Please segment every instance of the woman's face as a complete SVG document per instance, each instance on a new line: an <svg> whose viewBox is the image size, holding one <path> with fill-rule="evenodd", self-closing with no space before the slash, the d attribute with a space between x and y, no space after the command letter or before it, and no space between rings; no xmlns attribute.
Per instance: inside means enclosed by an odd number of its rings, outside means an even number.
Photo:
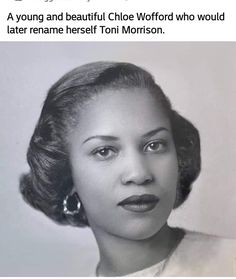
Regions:
<svg viewBox="0 0 236 279"><path fill-rule="evenodd" d="M108 90L99 94L80 110L78 126L69 134L69 150L75 189L79 195L91 227L95 233L99 231L128 239L147 239L159 231L165 223L174 205L176 193L176 188L178 177L178 169L176 152L169 121L162 108L154 96L144 89L125 89L121 90Z"/></svg>

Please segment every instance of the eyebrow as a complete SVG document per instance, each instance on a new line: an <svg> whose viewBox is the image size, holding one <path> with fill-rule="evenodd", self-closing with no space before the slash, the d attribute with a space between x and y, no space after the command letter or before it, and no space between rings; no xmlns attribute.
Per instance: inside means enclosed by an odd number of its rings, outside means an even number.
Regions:
<svg viewBox="0 0 236 279"><path fill-rule="evenodd" d="M169 131L167 128L163 127L159 127L159 128L152 130L146 133L141 137L145 138L149 138L153 136L162 131Z"/></svg>
<svg viewBox="0 0 236 279"><path fill-rule="evenodd" d="M119 140L119 138L114 136L102 135L94 135L96 136L92 136L83 141L83 144L92 139L100 139L106 141L115 141Z"/></svg>
<svg viewBox="0 0 236 279"><path fill-rule="evenodd" d="M84 140L82 144L83 144L90 140L95 139L100 139L106 141L118 141L119 139L119 138L115 136L105 135L96 135L94 136L88 137L88 138ZM141 137L146 138L148 138L153 136L162 131L168 131L168 129L164 127L159 127L159 128L152 130L146 133Z"/></svg>

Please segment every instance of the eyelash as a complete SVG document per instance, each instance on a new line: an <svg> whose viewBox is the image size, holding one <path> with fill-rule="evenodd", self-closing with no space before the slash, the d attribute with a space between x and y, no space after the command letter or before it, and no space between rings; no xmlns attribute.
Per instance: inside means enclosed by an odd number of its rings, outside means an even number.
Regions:
<svg viewBox="0 0 236 279"><path fill-rule="evenodd" d="M144 147L144 152L149 152L149 151L146 151L145 148L146 150L149 146L150 147L151 144L158 144L158 147L161 147L157 149L159 150L153 150L151 151L150 152L155 153L162 153L166 151L168 145L167 141L163 140L154 140L149 142L145 145L144 146Z"/></svg>
<svg viewBox="0 0 236 279"><path fill-rule="evenodd" d="M118 151L118 150L113 147L109 146L102 146L104 147L100 147L96 149L92 152L92 156L93 155L98 157L98 159L103 160L107 160L112 158L117 155ZM101 155L101 152L105 150L108 151L112 151L114 156L111 155L106 157L106 156Z"/></svg>
<svg viewBox="0 0 236 279"><path fill-rule="evenodd" d="M97 148L96 149L92 151L92 155L96 157L98 157L96 158L102 161L109 160L110 160L117 156L119 151L120 150L118 150L112 146L105 146ZM169 143L165 140L153 140L144 145L142 149L144 153L148 153L157 154L163 153L167 150L168 144ZM152 144L156 144L159 146L157 146L158 148L152 150L148 150L148 146L149 148ZM108 154L107 155L105 155L101 153L105 151L106 152L107 150ZM110 153L111 152L113 153Z"/></svg>

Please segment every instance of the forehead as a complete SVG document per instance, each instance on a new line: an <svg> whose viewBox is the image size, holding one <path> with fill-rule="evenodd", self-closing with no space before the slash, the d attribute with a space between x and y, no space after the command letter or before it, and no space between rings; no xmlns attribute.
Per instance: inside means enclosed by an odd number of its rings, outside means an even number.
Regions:
<svg viewBox="0 0 236 279"><path fill-rule="evenodd" d="M79 114L78 125L75 129L85 136L89 136L93 134L113 133L114 134L121 132L125 133L129 133L133 131L137 134L142 134L162 126L170 128L169 120L161 105L155 96L154 96L145 89L133 88L134 89L111 90L107 90L102 92L97 95L85 105L84 105Z"/></svg>

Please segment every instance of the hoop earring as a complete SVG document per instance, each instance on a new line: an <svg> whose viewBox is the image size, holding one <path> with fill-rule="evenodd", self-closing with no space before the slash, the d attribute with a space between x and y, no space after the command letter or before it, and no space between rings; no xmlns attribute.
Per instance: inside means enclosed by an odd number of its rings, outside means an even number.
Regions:
<svg viewBox="0 0 236 279"><path fill-rule="evenodd" d="M73 216L80 213L81 206L81 202L80 202L78 194L76 192L71 195L67 195L65 199L63 201L63 210L64 214L68 215Z"/></svg>

